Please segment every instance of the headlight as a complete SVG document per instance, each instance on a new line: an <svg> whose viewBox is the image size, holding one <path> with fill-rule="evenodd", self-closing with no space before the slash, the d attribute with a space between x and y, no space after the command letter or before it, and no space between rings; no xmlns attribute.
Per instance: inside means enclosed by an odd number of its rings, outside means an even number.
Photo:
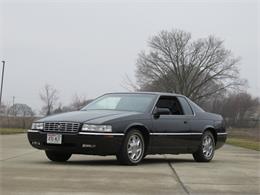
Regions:
<svg viewBox="0 0 260 195"><path fill-rule="evenodd" d="M82 131L88 131L103 132L112 132L112 126L110 125L97 125L83 124L82 129Z"/></svg>
<svg viewBox="0 0 260 195"><path fill-rule="evenodd" d="M36 122L37 123L32 123L32 125L31 129L38 130L43 130L44 126L44 123L40 123Z"/></svg>

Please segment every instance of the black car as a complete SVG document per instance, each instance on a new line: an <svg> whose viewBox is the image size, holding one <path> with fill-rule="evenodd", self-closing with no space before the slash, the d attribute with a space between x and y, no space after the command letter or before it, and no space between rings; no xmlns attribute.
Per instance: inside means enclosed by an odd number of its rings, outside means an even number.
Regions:
<svg viewBox="0 0 260 195"><path fill-rule="evenodd" d="M33 123L31 128L28 132L28 138L31 145L36 148L44 150L48 158L53 161L66 161L74 154L109 155L116 155L117 159L123 164L133 165L139 163L147 154L176 154L191 153L196 161L203 162L208 162L213 158L215 149L220 148L225 142L227 135L223 119L220 115L206 112L193 102L186 97L182 95L167 93L139 92L141 93L114 93L106 94L98 98L79 111L71 112L49 116Z"/></svg>

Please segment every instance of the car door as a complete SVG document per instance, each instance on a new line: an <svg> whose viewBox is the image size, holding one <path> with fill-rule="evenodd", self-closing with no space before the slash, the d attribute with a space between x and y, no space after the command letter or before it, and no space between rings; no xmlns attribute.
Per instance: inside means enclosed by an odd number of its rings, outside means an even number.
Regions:
<svg viewBox="0 0 260 195"><path fill-rule="evenodd" d="M151 136L152 149L154 153L171 153L186 152L188 149L189 140L188 136L190 132L190 124L189 122L192 118L192 113L187 114L182 106L183 103L182 100L175 96L161 96L157 102L155 108L167 108L170 110L170 114L163 114L158 117L153 116L153 127L152 131Z"/></svg>

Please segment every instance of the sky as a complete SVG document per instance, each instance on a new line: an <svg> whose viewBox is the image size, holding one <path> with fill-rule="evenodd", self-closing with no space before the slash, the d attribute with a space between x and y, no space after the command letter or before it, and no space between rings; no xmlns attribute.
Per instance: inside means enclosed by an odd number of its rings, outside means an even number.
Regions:
<svg viewBox="0 0 260 195"><path fill-rule="evenodd" d="M58 90L60 99L63 105L69 104L75 94L91 99L108 92L127 91L123 86L126 73L134 82L137 56L139 52L148 48L147 43L148 39L162 30L180 29L191 33L193 39L202 38L213 35L223 40L226 48L231 50L235 56L241 56L239 66L241 77L248 80L248 92L255 96L260 96L260 67L259 63L260 41L259 37L260 31L260 6L257 0L212 0L204 1L200 0L156 1L152 0L140 1L133 0L129 1L101 0L92 1L84 0L2 0L0 4L0 60L6 61L3 95L3 102L12 103L14 97L15 103L25 103L32 107L35 111L39 111L42 106L39 94L45 84L49 84Z"/></svg>

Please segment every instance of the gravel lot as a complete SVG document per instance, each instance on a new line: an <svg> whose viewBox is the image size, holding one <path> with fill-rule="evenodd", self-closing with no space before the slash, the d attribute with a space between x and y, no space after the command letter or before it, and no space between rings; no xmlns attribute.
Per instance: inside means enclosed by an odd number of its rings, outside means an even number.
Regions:
<svg viewBox="0 0 260 195"><path fill-rule="evenodd" d="M210 163L198 163L194 162L191 155L161 155L147 156L143 163L138 166L131 167L118 165L117 162L113 156L106 157L94 156L74 155L67 163L54 163L47 160L43 152L32 148L29 144L25 134L18 134L16 135L0 135L0 142L1 149L0 154L0 168L1 173L0 178L0 194L6 195L11 194L107 194L260 194L260 152L227 145L217 151L214 160Z"/></svg>

